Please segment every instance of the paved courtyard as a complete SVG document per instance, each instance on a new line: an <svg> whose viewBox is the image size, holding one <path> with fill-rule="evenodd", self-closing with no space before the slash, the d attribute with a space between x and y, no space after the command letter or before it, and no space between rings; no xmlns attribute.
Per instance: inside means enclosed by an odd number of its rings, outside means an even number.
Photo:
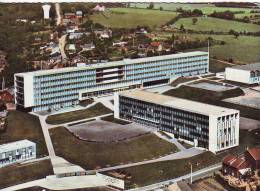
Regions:
<svg viewBox="0 0 260 191"><path fill-rule="evenodd" d="M260 109L260 92L255 90L248 89L244 89L245 95L232 98L225 99L224 101L233 103L246 106L255 108Z"/></svg>
<svg viewBox="0 0 260 191"><path fill-rule="evenodd" d="M97 120L89 122L72 126L67 126L66 128L70 131L76 136L81 139L84 140L99 142L112 142L124 140L151 132L153 130L136 123L126 124L128 125L122 125L115 123L110 122L101 120Z"/></svg>
<svg viewBox="0 0 260 191"><path fill-rule="evenodd" d="M221 84L218 85L218 84L209 83L205 82L200 82L202 83L191 84L187 86L203 89L206 89L207 90L220 92L223 91L234 89L236 87L229 85L225 85L225 86Z"/></svg>
<svg viewBox="0 0 260 191"><path fill-rule="evenodd" d="M243 117L240 117L240 129L244 129L251 130L255 129L260 128L260 121L256 120Z"/></svg>

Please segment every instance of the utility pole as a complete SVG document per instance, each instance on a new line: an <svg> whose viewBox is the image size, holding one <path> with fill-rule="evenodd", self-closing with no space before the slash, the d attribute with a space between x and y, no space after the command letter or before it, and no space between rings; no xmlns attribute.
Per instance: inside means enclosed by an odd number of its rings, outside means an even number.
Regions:
<svg viewBox="0 0 260 191"><path fill-rule="evenodd" d="M190 168L190 183L191 185L193 181L192 180L192 164L193 163L189 162Z"/></svg>
<svg viewBox="0 0 260 191"><path fill-rule="evenodd" d="M6 89L5 88L5 80L3 76L2 81L2 90Z"/></svg>

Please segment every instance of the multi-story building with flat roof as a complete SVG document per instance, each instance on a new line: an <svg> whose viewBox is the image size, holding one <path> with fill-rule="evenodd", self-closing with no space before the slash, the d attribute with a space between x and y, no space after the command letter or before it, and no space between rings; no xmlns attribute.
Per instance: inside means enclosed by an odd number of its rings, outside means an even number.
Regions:
<svg viewBox="0 0 260 191"><path fill-rule="evenodd" d="M138 88L142 86L149 86L168 83L178 77L197 75L207 73L209 69L209 63L208 52L195 52L183 53L161 56L136 59L127 59L120 61L95 64L87 66L71 67L59 69L46 70L31 72L15 74L14 78L15 84L15 102L17 106L17 109L39 111L51 109L57 109L68 106L76 105L82 100L95 96L103 95L122 90Z"/></svg>
<svg viewBox="0 0 260 191"><path fill-rule="evenodd" d="M18 141L0 145L0 167L1 167L18 162L19 162L31 159L35 159L36 157L36 144L28 140L20 140L22 141Z"/></svg>
<svg viewBox="0 0 260 191"><path fill-rule="evenodd" d="M225 79L227 80L244 83L249 84L253 84L260 83L260 63L256 63L252 64L242 65L231 67L227 67L225 70Z"/></svg>
<svg viewBox="0 0 260 191"><path fill-rule="evenodd" d="M202 103L174 97L162 95L140 90L129 90L124 92L119 92L114 94L114 117L136 122L174 134L175 138L185 140L191 142L196 146L205 148L215 153L222 150L233 147L238 146L239 142L239 111L237 110L220 107Z"/></svg>

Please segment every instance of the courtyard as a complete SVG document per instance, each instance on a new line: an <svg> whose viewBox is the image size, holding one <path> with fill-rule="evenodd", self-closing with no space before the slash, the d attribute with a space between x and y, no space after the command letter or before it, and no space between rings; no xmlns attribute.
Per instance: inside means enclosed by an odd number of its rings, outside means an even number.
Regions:
<svg viewBox="0 0 260 191"><path fill-rule="evenodd" d="M144 127L139 124L135 123L126 124L124 125L107 121L99 120L95 120L93 121L92 121L81 124L70 126L66 126L67 129L71 132L77 137L82 140L84 140L96 142L107 142L105 143L120 141L126 140L135 137L150 133L152 129Z"/></svg>

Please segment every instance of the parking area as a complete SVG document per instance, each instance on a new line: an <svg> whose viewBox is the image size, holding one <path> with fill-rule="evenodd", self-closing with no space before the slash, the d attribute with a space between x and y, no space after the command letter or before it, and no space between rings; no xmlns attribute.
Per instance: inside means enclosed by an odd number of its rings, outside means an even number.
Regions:
<svg viewBox="0 0 260 191"><path fill-rule="evenodd" d="M202 83L198 83L187 85L193 87L207 90L216 91L218 92L230 90L236 88L233 86L229 85L225 84L225 85L214 83L200 82Z"/></svg>
<svg viewBox="0 0 260 191"><path fill-rule="evenodd" d="M243 117L240 117L240 129L244 129L251 130L260 128L260 121L256 120Z"/></svg>
<svg viewBox="0 0 260 191"><path fill-rule="evenodd" d="M250 107L260 109L260 92L255 90L250 89L248 88L249 89L244 89L245 95L232 98L225 99L224 101L233 103Z"/></svg>
<svg viewBox="0 0 260 191"><path fill-rule="evenodd" d="M80 139L85 140L96 142L113 142L120 141L139 136L150 132L153 130L136 123L132 123L123 125L107 121L99 120L94 120L96 121L92 121L72 126L65 127L77 137Z"/></svg>

